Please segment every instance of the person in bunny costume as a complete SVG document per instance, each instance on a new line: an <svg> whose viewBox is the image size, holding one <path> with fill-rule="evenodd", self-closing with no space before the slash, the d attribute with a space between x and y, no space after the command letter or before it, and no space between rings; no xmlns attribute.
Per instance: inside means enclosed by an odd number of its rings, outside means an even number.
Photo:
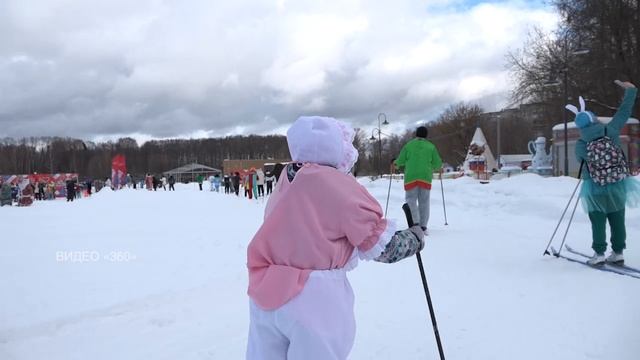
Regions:
<svg viewBox="0 0 640 360"><path fill-rule="evenodd" d="M288 147L293 161L284 168L275 188L267 203L263 223L249 244L247 252L247 264L249 272L250 324L246 358L266 360L287 359L323 360L346 359L352 347L355 336L354 296L345 272L355 268L359 260L373 260L385 263L392 263L413 255L422 249L424 234L419 226L396 232L394 222L384 218L380 205L349 172L359 156L352 144L356 132L345 123L328 117L304 116L297 119L287 133Z"/></svg>
<svg viewBox="0 0 640 360"><path fill-rule="evenodd" d="M584 209L588 213L592 229L592 248L595 254L587 262L591 265L601 265L605 263L624 263L623 251L626 246L625 206L636 207L640 199L640 182L634 178L630 176L625 156L620 147L620 132L631 115L637 92L636 86L628 82L615 81L625 90L624 99L610 122L606 124L599 121L597 116L590 111L586 111L584 99L580 97L580 111L573 104L565 107L575 114L575 123L580 132L580 138L576 144L576 156L579 162L585 163L581 175L583 179L580 195ZM611 254L605 258L605 252L607 248L606 235L606 225L608 221L611 229Z"/></svg>

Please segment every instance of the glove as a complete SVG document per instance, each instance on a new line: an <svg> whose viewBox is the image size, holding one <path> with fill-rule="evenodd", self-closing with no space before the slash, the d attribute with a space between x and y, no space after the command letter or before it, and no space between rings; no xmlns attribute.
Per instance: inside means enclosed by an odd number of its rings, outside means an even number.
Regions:
<svg viewBox="0 0 640 360"><path fill-rule="evenodd" d="M630 82L623 82L619 80L615 80L614 83L621 87L625 89L631 88L635 88L635 85Z"/></svg>
<svg viewBox="0 0 640 360"><path fill-rule="evenodd" d="M374 259L376 261L386 263L394 263L411 256L415 254L424 248L424 233L419 226L413 226L411 228L396 232L393 236L390 242L386 245L385 249L381 255Z"/></svg>

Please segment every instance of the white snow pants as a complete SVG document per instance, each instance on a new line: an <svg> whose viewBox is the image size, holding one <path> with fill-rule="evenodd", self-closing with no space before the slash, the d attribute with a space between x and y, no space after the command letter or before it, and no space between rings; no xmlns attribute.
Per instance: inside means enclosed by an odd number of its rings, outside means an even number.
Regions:
<svg viewBox="0 0 640 360"><path fill-rule="evenodd" d="M355 335L354 295L344 269L312 272L301 293L276 310L265 311L250 300L250 325L246 360L342 360L346 359L353 346Z"/></svg>

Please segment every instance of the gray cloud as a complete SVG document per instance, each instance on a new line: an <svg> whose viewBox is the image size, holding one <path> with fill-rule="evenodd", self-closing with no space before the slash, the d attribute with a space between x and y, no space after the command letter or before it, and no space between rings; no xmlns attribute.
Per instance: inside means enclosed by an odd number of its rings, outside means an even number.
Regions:
<svg viewBox="0 0 640 360"><path fill-rule="evenodd" d="M133 134L140 138L162 138L180 136L221 136L237 133L271 133L281 131L300 114L320 114L344 118L359 127L372 126L379 112L385 112L393 122L407 125L432 119L449 104L461 101L478 102L487 107L502 107L509 87L503 63L506 50L521 46L528 29L534 25L551 30L557 21L550 9L518 0L467 6L464 1L434 1L402 0L386 4L355 0L329 2L272 0L207 1L147 0L74 1L54 0L29 1L5 0L0 7L0 136L24 136L55 135L99 139Z"/></svg>

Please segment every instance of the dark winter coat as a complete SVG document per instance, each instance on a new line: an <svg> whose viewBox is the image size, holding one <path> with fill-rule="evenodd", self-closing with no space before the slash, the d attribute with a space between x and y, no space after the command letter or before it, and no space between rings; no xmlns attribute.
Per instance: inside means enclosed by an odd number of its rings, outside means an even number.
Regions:
<svg viewBox="0 0 640 360"><path fill-rule="evenodd" d="M0 189L0 205L10 205L12 201L12 189L10 184L8 183L4 183Z"/></svg>

